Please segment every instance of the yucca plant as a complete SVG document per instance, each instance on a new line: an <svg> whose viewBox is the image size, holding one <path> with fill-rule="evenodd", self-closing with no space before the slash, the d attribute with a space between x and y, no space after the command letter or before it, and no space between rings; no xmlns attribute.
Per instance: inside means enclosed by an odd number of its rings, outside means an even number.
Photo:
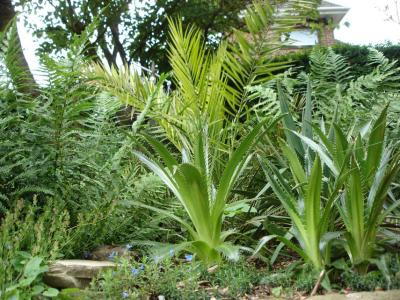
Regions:
<svg viewBox="0 0 400 300"><path fill-rule="evenodd" d="M262 238L257 249L256 254L271 238L276 238L296 252L307 262L311 263L316 270L320 271L325 269L326 264L330 263L330 241L339 235L332 231L332 215L335 201L339 198L344 181L347 177L345 170L334 166L320 151L312 151L311 147L301 138L312 141L313 134L312 119L312 90L310 81L308 82L303 115L301 127L297 125L289 107L289 101L280 81L277 80L277 91L281 111L284 115L282 119L285 130L286 141L280 140L279 147L287 163L281 171L271 162L259 156L259 160L269 184L281 203L293 224L287 233L266 236ZM297 244L291 241L293 237L297 240ZM300 127L302 135L296 131ZM330 177L332 171L335 176Z"/></svg>
<svg viewBox="0 0 400 300"><path fill-rule="evenodd" d="M306 262L310 262L316 270L321 271L329 261L328 251L325 251L327 246L331 239L337 237L337 234L329 232L330 219L334 203L340 193L340 188L346 176L342 173L332 185L329 189L328 198L324 200L323 185L324 178L323 169L320 158L316 156L310 173L304 170L295 152L284 142L282 142L282 150L285 156L288 160L293 180L285 179L281 172L269 162L264 162L260 157L260 162L263 168L265 174L274 192L279 199L290 218L293 225L289 231L289 235L281 236L266 236L261 241L256 252L267 242L271 239L275 237L300 255ZM298 245L289 240L288 236L292 236L298 241ZM290 184L295 183L294 189Z"/></svg>
<svg viewBox="0 0 400 300"><path fill-rule="evenodd" d="M374 123L368 138L362 133L367 130L357 132L353 140L349 134L347 140L341 128L335 127L335 137L336 145L330 142L325 138L326 151L336 165L342 164L344 168L349 169L349 178L345 186L346 190L337 206L346 229L345 237L345 248L353 265L361 272L366 272L370 260L373 256L377 246L377 235L380 226L388 215L400 204L399 200L387 207L386 202L390 189L400 169L400 157L396 145L385 143L386 120L388 107L386 107ZM343 164L343 155L351 155L350 162Z"/></svg>
<svg viewBox="0 0 400 300"><path fill-rule="evenodd" d="M347 179L344 185L345 192L341 194L340 200L336 205L346 230L343 236L344 246L354 267L361 272L366 272L369 262L373 258L377 245L377 235L379 231L379 227L385 219L400 203L396 201L388 207L386 203L391 186L400 168L400 157L395 143L386 144L385 140L386 122L388 107L386 106L372 125L372 130L370 124L358 131L346 134L337 125L333 125L333 132L330 136L316 127L314 128L319 138L319 144L302 135L297 135L330 166L331 174L330 178L338 178L337 170L343 170L347 175ZM370 135L366 134L370 129Z"/></svg>
<svg viewBox="0 0 400 300"><path fill-rule="evenodd" d="M249 151L262 133L266 121L263 121L253 128L248 135L241 140L230 156L222 172L219 177L215 177L213 171L216 162L209 154L209 141L207 126L199 127L197 137L191 149L185 149L182 155L182 163L178 161L170 151L161 143L145 134L145 139L157 153L161 160L151 159L141 152L135 151L136 156L165 183L174 194L184 209L190 222L184 220L170 212L138 203L137 205L163 213L181 223L190 235L190 241L174 246L175 250L186 249L195 253L197 257L207 263L218 262L222 254L229 259L238 259L240 248L226 241L226 238L234 232L233 230L223 230L224 212L231 197L231 192L237 180L246 167L251 157ZM272 127L273 121L268 128Z"/></svg>

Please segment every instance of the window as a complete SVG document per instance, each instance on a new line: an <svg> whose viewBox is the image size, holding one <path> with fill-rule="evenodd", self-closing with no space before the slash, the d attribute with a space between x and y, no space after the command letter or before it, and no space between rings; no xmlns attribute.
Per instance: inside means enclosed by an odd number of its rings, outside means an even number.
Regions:
<svg viewBox="0 0 400 300"><path fill-rule="evenodd" d="M318 35L316 31L313 31L306 29L302 30L297 30L289 33L282 37L282 40L287 42L289 46L312 46L318 44Z"/></svg>

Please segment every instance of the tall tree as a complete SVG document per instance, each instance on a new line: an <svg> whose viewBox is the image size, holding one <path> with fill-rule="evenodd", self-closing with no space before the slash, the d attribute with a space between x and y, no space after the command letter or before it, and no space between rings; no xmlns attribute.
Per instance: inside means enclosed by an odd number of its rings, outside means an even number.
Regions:
<svg viewBox="0 0 400 300"><path fill-rule="evenodd" d="M128 35L134 37L129 46L129 52L132 58L138 61L143 65L148 66L150 62L154 62L162 72L170 69L166 55L168 36L168 18L180 18L184 26L194 25L201 30L209 48L215 49L221 39L232 33L233 26L237 28L241 26L241 13L251 1L249 0L184 0L159 0L154 3L136 11L135 17L132 21Z"/></svg>
<svg viewBox="0 0 400 300"><path fill-rule="evenodd" d="M21 43L17 29L16 23L12 24L12 23L16 16L15 10L11 0L0 0L0 33L6 34L5 30L9 30L7 38L8 40L8 45L2 49L0 49L1 53L5 58L4 61L8 70L14 85L19 92L33 95L37 95L37 85L30 70L22 49Z"/></svg>
<svg viewBox="0 0 400 300"><path fill-rule="evenodd" d="M240 13L251 0L168 0L146 1L118 0L45 0L20 0L19 4L24 4L24 9L33 12L41 10L48 10L49 12L44 18L44 28L33 28L36 35L46 40L42 42L40 51L47 53L59 51L66 48L71 41L73 34L79 34L97 18L98 24L86 52L87 56L97 59L104 57L110 65L117 63L118 59L127 64L138 62L144 66L149 67L154 63L159 71L168 71L170 67L166 56L166 51L168 35L168 18L182 18L184 25L194 24L202 30L210 48L215 47L221 38L230 33L233 26L237 27L240 23Z"/></svg>

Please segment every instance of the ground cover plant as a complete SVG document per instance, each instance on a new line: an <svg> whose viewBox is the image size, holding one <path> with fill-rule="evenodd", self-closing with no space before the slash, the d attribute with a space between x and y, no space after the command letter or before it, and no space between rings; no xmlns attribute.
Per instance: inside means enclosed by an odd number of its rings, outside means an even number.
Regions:
<svg viewBox="0 0 400 300"><path fill-rule="evenodd" d="M308 72L292 72L288 63L275 61L274 57L284 45L279 35L315 17L316 0L288 1L278 8L268 1L253 1L243 16L244 25L214 50L208 48L200 30L175 19L169 19L168 74L142 73L126 66L107 65L91 59L88 53L98 21L73 36L69 50L58 57L42 55L43 71L48 83L33 90L23 88L24 69L18 65L1 71L0 96L0 299L151 299L163 296L168 299L247 299L253 296L286 296L292 298L330 291L393 289L400 287L399 232L400 203L399 86L400 70L397 63L386 58L377 50L369 50L370 71L355 77L345 59L329 49L312 49ZM56 259L98 258L95 250L104 245L124 251L106 253L102 259L115 261L116 266L97 275L86 290L56 289L44 284L44 275ZM2 64L10 66L15 59L16 25L12 23L0 35ZM273 29L278 34L265 36L265 32Z"/></svg>

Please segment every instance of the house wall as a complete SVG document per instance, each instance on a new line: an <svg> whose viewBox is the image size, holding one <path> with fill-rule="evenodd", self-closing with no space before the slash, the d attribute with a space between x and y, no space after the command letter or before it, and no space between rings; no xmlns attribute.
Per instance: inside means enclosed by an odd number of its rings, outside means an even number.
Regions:
<svg viewBox="0 0 400 300"><path fill-rule="evenodd" d="M319 45L328 46L332 46L337 43L334 37L334 28L331 27L333 26L324 25L320 30L318 34L318 43ZM293 52L308 48L310 48L313 46L305 46L301 47L286 47L281 49L277 51L276 55L284 55Z"/></svg>
<svg viewBox="0 0 400 300"><path fill-rule="evenodd" d="M336 42L334 36L334 28L331 27L333 26L324 25L322 29L320 30L319 35L319 44L322 45L327 46L331 46L335 44Z"/></svg>

